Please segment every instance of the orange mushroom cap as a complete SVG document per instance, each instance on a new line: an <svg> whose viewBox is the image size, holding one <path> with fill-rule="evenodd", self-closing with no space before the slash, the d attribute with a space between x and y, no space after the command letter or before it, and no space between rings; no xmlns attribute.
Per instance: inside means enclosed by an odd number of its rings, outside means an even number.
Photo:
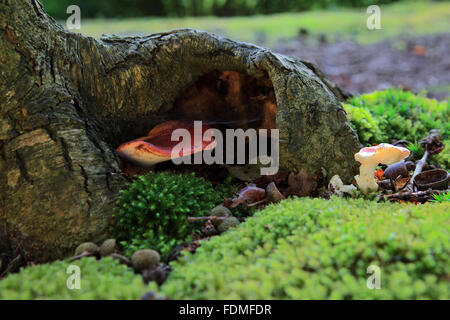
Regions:
<svg viewBox="0 0 450 320"><path fill-rule="evenodd" d="M407 148L400 147L385 143L378 144L380 145L370 147L362 148L359 152L355 154L355 160L361 163L372 162L377 162L376 165L381 164L389 165L400 161L409 156L410 152Z"/></svg>

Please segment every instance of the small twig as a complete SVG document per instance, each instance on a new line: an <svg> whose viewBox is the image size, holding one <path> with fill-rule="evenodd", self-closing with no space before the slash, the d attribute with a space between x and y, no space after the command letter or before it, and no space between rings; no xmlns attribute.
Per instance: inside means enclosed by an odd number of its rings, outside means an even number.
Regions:
<svg viewBox="0 0 450 320"><path fill-rule="evenodd" d="M15 271L20 266L22 257L21 254L18 254L14 259L10 261L5 270L0 274L0 278L4 277L5 276L9 273Z"/></svg>
<svg viewBox="0 0 450 320"><path fill-rule="evenodd" d="M397 192L394 180L391 178L389 178L391 184L392 190L395 190L393 191Z"/></svg>
<svg viewBox="0 0 450 320"><path fill-rule="evenodd" d="M92 252L84 251L82 253L78 255L71 258L70 259L69 261L72 262L76 260L78 260L84 257L88 257L93 256L97 253L96 252Z"/></svg>
<svg viewBox="0 0 450 320"><path fill-rule="evenodd" d="M441 191L434 190L428 189L430 190L415 192L410 191L395 193L396 194L385 195L384 198L386 198L390 200L391 201L401 200L405 201L409 201L413 200L419 202L425 202L434 194L439 194L440 192Z"/></svg>
<svg viewBox="0 0 450 320"><path fill-rule="evenodd" d="M412 190L416 191L415 187L414 186L416 176L422 172L423 168L427 162L427 159L429 155L429 152L428 147L427 147L423 156L420 160L416 162L416 167L408 185L408 186L411 185L412 187L411 191Z"/></svg>
<svg viewBox="0 0 450 320"><path fill-rule="evenodd" d="M247 207L252 207L257 205L268 201L267 199L265 199L249 204L247 204Z"/></svg>
<svg viewBox="0 0 450 320"><path fill-rule="evenodd" d="M425 138L419 141L422 146L426 150L423 156L420 160L416 162L416 167L412 176L408 184L404 189L413 192L418 190L415 186L415 178L422 172L423 168L427 162L428 156L431 154L437 154L441 152L444 147L442 142L442 138L439 130L432 129Z"/></svg>

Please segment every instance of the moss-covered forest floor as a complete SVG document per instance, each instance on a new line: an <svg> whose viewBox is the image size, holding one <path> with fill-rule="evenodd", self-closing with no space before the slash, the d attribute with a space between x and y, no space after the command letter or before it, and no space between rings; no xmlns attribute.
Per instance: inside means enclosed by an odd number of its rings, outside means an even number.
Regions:
<svg viewBox="0 0 450 320"><path fill-rule="evenodd" d="M0 299L316 299L450 299L450 195L448 186L419 199L394 199L387 197L398 191L396 182L383 176L387 166L379 166L376 176L381 188L377 194L337 196L327 185L302 195L298 192L285 193L290 186L288 175L273 181L286 199L279 201L267 201L250 208L229 204L247 184L209 166L209 174L180 167L174 174L166 162L155 172L137 177L121 192L109 243L84 244L75 251L73 258L35 266L16 257L0 258ZM448 172L450 165L450 32L450 4L443 2L419 2L413 6L403 2L383 7L383 30L367 31L365 10L348 9L257 17L164 19L146 18L119 20L94 19L83 22L81 32L98 38L102 33L147 34L177 28L190 27L214 32L238 40L254 42L284 54L299 57L314 62L333 81L356 96L343 103L350 124L364 146L398 142L411 151L407 176L408 180L426 151L419 142L433 129L439 129L445 148L438 154L429 157L423 171L439 170ZM83 274L81 290L69 290L67 286L68 265L80 266ZM379 267L382 273L381 290L370 290L367 285L369 266ZM300 175L294 182L303 186L308 180ZM254 187L267 191L267 183L260 181ZM391 187L381 189L382 178ZM260 200L255 192L249 202Z"/></svg>

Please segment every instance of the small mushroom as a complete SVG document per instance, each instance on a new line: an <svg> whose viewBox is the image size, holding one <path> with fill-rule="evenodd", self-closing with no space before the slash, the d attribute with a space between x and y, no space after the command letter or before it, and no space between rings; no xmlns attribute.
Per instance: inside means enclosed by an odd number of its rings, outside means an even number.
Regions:
<svg viewBox="0 0 450 320"><path fill-rule="evenodd" d="M337 195L340 196L344 194L345 193L351 194L356 192L357 188L353 185L344 185L339 175L334 175L330 180L328 187L328 188L332 193Z"/></svg>
<svg viewBox="0 0 450 320"><path fill-rule="evenodd" d="M391 145L392 144L383 143L382 144L375 146L363 148L357 153L355 155L355 160L361 163L360 170L360 174L355 177L358 187L365 193L378 190L378 185L374 177L374 173L377 165L380 164L389 165L400 161L409 156L410 152L408 149Z"/></svg>
<svg viewBox="0 0 450 320"><path fill-rule="evenodd" d="M182 149L183 153L178 155L177 158L188 156L205 150L213 150L216 146L216 141L206 141L202 140L201 145L196 145L194 135L194 122L172 121L168 121L154 127L148 134L149 135L125 143L119 146L116 150L119 157L127 160L140 166L149 167L161 162L167 161L172 159L172 149L181 142L177 141L172 141L171 137L174 130L179 129L185 129L189 131L191 136L191 146L190 150ZM211 128L203 123L202 128L202 132L203 132Z"/></svg>

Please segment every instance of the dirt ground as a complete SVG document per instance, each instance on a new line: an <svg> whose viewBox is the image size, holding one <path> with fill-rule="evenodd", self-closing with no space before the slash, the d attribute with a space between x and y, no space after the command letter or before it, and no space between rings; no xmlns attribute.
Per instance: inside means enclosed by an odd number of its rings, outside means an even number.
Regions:
<svg viewBox="0 0 450 320"><path fill-rule="evenodd" d="M392 87L402 87L416 92L426 89L429 97L436 98L440 100L448 98L450 89L450 33L414 37L407 37L403 36L369 45L363 45L346 40L328 43L324 37L311 39L306 33L294 40L276 45L276 51L289 55L299 57L315 63L334 82L354 94L365 93Z"/></svg>

